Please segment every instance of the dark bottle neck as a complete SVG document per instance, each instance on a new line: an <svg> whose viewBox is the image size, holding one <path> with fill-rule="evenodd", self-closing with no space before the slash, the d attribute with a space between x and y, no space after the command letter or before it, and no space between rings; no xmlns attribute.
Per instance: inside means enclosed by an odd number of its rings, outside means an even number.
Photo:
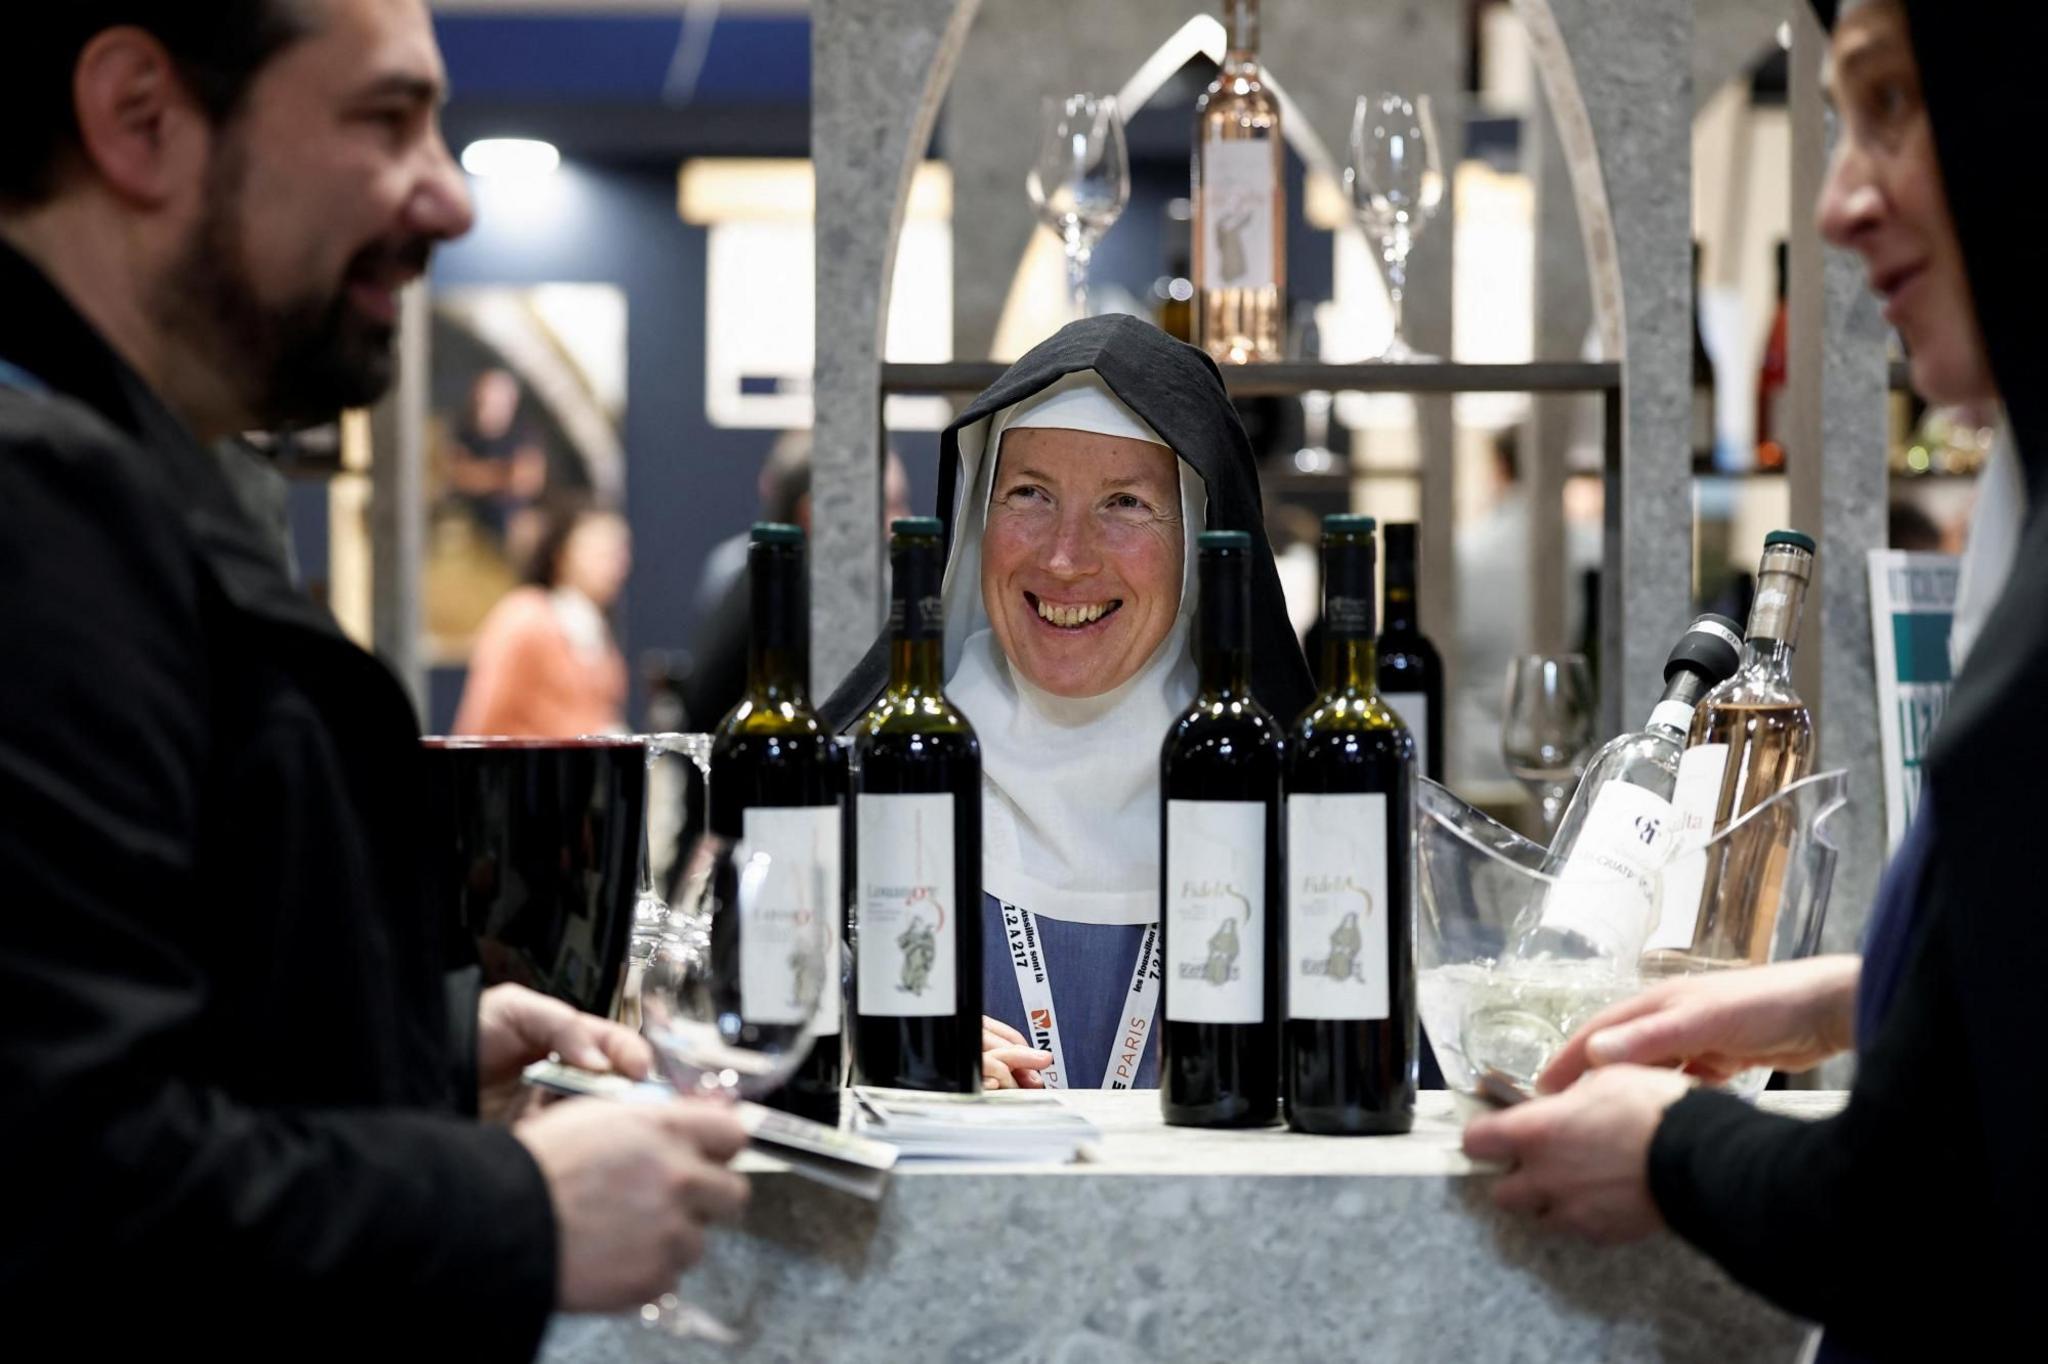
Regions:
<svg viewBox="0 0 2048 1364"><path fill-rule="evenodd" d="M1384 634L1409 636L1417 633L1417 593L1418 589L1417 550L1414 527L1410 525L1396 525L1385 528L1386 544Z"/></svg>
<svg viewBox="0 0 2048 1364"><path fill-rule="evenodd" d="M890 613L891 651L890 691L896 693L937 695L943 690L943 552L937 539L920 538L898 541L892 552L892 597Z"/></svg>
<svg viewBox="0 0 2048 1364"><path fill-rule="evenodd" d="M1205 550L1201 558L1197 634L1200 691L1204 697L1221 699L1248 695L1250 669L1249 618L1250 612L1248 563L1245 552Z"/></svg>
<svg viewBox="0 0 2048 1364"><path fill-rule="evenodd" d="M804 555L800 546L756 543L750 546L749 558L752 616L749 650L748 689L750 696L771 701L808 704L809 645Z"/></svg>
<svg viewBox="0 0 2048 1364"><path fill-rule="evenodd" d="M1323 684L1325 693L1372 695L1376 690L1377 655L1373 573L1373 544L1370 536L1325 536L1323 555L1325 598L1323 617L1324 629Z"/></svg>

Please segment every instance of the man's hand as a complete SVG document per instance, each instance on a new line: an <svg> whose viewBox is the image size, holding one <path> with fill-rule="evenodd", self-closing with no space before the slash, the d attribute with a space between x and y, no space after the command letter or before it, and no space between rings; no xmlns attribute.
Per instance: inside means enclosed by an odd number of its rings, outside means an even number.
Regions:
<svg viewBox="0 0 2048 1364"><path fill-rule="evenodd" d="M747 1180L723 1167L746 1145L747 1136L729 1105L703 1099L648 1106L585 1099L556 1102L514 1127L546 1178L557 1222L558 1309L570 1312L628 1311L673 1290L678 1277L702 1258L708 1224L736 1220L749 1198Z"/></svg>
<svg viewBox="0 0 2048 1364"><path fill-rule="evenodd" d="M557 1054L567 1064L594 1071L614 1071L636 1080L648 1077L653 1059L649 1045L635 1033L603 1019L579 1011L565 1003L515 985L500 985L484 991L479 1001L478 1054L479 1112L487 1120L506 1121L520 1109L522 1071L530 1064Z"/></svg>

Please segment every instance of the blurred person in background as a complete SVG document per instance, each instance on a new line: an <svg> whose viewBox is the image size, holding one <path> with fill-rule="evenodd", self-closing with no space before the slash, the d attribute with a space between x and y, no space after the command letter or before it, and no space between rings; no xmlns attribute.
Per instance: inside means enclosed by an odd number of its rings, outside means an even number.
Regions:
<svg viewBox="0 0 2048 1364"><path fill-rule="evenodd" d="M547 1055L644 1076L651 1058L642 1039L555 1001L449 970L428 877L425 763L405 689L292 585L274 538L237 499L213 452L232 433L318 423L375 402L392 382L400 291L422 277L435 246L467 232L473 209L437 126L446 81L425 0L219 0L183 4L77 0L13 12L0 58L0 635L11 641L0 696L0 1166L19 1175L0 1223L0 1302L88 1333L114 1319L157 1349L216 1357L530 1359L553 1311L625 1311L665 1291L701 1254L708 1224L736 1216L747 1185L725 1166L745 1140L728 1109L696 1101L632 1107L581 1099L517 1115L523 1067Z"/></svg>
<svg viewBox="0 0 2048 1364"><path fill-rule="evenodd" d="M445 475L449 497L462 506L478 529L500 550L507 544L515 517L541 497L547 481L547 451L530 427L521 421L522 392L517 378L508 370L491 367L475 377L466 407L450 435Z"/></svg>
<svg viewBox="0 0 2048 1364"><path fill-rule="evenodd" d="M691 669L681 692L689 726L709 731L737 704L745 689L751 604L745 572L748 531L744 528L715 547L707 558L697 593L699 621L693 641ZM808 431L791 431L779 436L763 463L759 479L760 519L797 526L809 534L811 527L811 437ZM883 527L910 515L908 474L900 457L892 450L887 452L883 488Z"/></svg>
<svg viewBox="0 0 2048 1364"><path fill-rule="evenodd" d="M627 671L608 618L631 572L632 536L621 514L584 502L566 501L543 510L541 532L520 587L505 596L490 612L478 635L453 732L460 734L535 737L559 737L626 732Z"/></svg>

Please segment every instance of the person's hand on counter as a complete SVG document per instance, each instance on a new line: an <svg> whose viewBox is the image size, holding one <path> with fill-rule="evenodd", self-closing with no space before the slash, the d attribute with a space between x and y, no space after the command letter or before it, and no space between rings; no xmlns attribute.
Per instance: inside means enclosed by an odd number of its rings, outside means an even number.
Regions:
<svg viewBox="0 0 2048 1364"><path fill-rule="evenodd" d="M1044 1080L1039 1073L1051 1065L1054 1057L1048 1052L1032 1048L1024 1037L1013 1028L999 1020L984 1015L983 1022L983 1082L986 1089L1044 1088Z"/></svg>
<svg viewBox="0 0 2048 1364"><path fill-rule="evenodd" d="M1853 1043L1854 1004L1861 966L1860 957L1843 955L1675 978L1597 1013L1553 1059L1538 1080L1539 1091L1556 1094L1573 1086L1589 1069L1616 1064L1679 1068L1709 1083L1721 1083L1748 1068L1765 1066L1784 1071L1802 1071L1848 1049Z"/></svg>
<svg viewBox="0 0 2048 1364"><path fill-rule="evenodd" d="M1622 1066L1594 1071L1561 1095L1533 1100L1470 1122L1464 1132L1463 1149L1470 1158L1509 1164L1513 1168L1493 1186L1492 1201L1503 1210L1531 1215L1546 1224L1610 1245L1639 1240L1659 1230L1664 1222L1648 1187L1648 1158L1651 1142L1666 1110L1689 1090L1693 1082L1673 1071Z"/></svg>
<svg viewBox="0 0 2048 1364"><path fill-rule="evenodd" d="M570 1312L629 1311L674 1289L677 1278L702 1258L708 1226L737 1219L750 1195L745 1177L724 1168L747 1143L747 1135L731 1105L702 1098L648 1106L578 1098L549 1105L513 1129L546 1178L557 1227L557 1308Z"/></svg>
<svg viewBox="0 0 2048 1364"><path fill-rule="evenodd" d="M477 1062L480 1116L490 1120L507 1121L519 1111L524 1094L520 1078L526 1066L555 1055L571 1066L599 1072L614 1071L634 1080L647 1079L654 1059L649 1044L632 1030L576 1009L567 1003L515 985L498 985L482 992L478 1006Z"/></svg>

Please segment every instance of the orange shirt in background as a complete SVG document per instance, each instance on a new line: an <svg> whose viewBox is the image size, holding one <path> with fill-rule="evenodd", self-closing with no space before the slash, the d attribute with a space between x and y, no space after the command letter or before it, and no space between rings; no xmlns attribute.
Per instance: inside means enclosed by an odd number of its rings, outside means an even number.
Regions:
<svg viewBox="0 0 2048 1364"><path fill-rule="evenodd" d="M596 656L573 641L548 591L529 585L509 593L493 608L479 632L454 730L457 734L561 738L626 731L627 675L622 655L607 634Z"/></svg>

